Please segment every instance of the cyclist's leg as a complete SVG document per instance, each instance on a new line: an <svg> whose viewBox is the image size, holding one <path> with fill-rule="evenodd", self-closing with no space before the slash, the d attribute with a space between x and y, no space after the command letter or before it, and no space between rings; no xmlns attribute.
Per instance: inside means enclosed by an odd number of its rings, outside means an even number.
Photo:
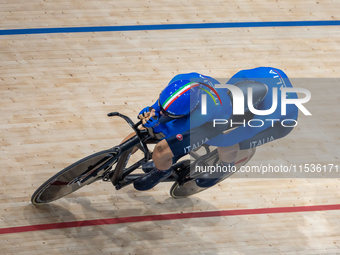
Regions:
<svg viewBox="0 0 340 255"><path fill-rule="evenodd" d="M134 132L132 133L131 133L126 137L122 140L121 144L131 138L135 136L137 134ZM135 146L132 151L131 153L133 154L138 150L137 146Z"/></svg>
<svg viewBox="0 0 340 255"><path fill-rule="evenodd" d="M159 170L168 170L172 165L172 159L174 156L166 140L161 140L155 147L153 153L153 157L152 157L155 164L155 167Z"/></svg>
<svg viewBox="0 0 340 255"><path fill-rule="evenodd" d="M240 150L239 144L234 144L234 145L226 147L218 147L217 149L219 154L220 162L218 165L214 166L210 166L210 171L200 175L199 178L196 179L196 183L199 187L203 188L207 188L213 186L223 179L234 172L232 172L234 164L234 163Z"/></svg>
<svg viewBox="0 0 340 255"><path fill-rule="evenodd" d="M148 190L152 188L158 184L158 183L167 178L171 175L171 170L173 154L166 140L161 140L155 147L153 153L153 160L156 167L143 176L138 179L134 182L134 187L138 190L143 191Z"/></svg>
<svg viewBox="0 0 340 255"><path fill-rule="evenodd" d="M221 161L230 163L235 161L237 157L238 153L240 150L239 144L237 144L227 147L219 147L217 148L219 155L219 157Z"/></svg>
<svg viewBox="0 0 340 255"><path fill-rule="evenodd" d="M194 149L200 146L211 138L217 135L223 131L213 128L212 123L205 123L203 125L173 136L163 140L158 143L155 148L153 154L153 160L155 164L155 169L151 171L145 175L134 182L134 185L137 190L147 190L152 188L160 182L171 175L171 167L173 162L173 158L178 158L185 155L189 153L191 149Z"/></svg>

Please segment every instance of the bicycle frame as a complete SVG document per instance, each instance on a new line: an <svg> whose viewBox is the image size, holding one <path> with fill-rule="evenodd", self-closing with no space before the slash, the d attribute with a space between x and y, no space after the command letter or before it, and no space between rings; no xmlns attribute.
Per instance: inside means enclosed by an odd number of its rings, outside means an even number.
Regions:
<svg viewBox="0 0 340 255"><path fill-rule="evenodd" d="M108 116L117 116L121 117L132 127L136 134L137 135L129 139L116 147L112 148L115 152L118 152L117 155L107 162L107 165L113 164L118 157L118 160L114 170L109 172L110 175L104 176L103 180L106 181L110 180L117 190L118 190L134 182L135 180L144 175L145 174L130 174L135 170L145 163L149 161L152 157L152 152L149 151L147 144L152 144L159 142L159 140L154 138L153 134L152 129L145 129L141 130L137 128L143 121L139 121L138 123L134 124L132 120L128 117L117 112L113 112L108 114ZM126 169L126 166L132 153L132 149L136 146L144 152L144 158L135 163ZM173 175L162 182L172 182L177 181L179 177L177 173L173 170Z"/></svg>
<svg viewBox="0 0 340 255"><path fill-rule="evenodd" d="M135 131L136 135L119 145L111 149L117 154L108 161L103 166L104 168L110 166L117 160L117 163L114 170L110 172L101 179L105 181L110 180L117 190L118 190L132 183L137 179L145 174L130 174L135 170L145 163L149 161L152 157L152 152L149 151L147 144L154 144L159 142L159 139L155 138L152 128L148 129L138 129L138 126L142 124L142 120L135 124L130 118L117 112L113 112L108 114L108 116L118 116L123 118L132 128ZM143 158L126 169L126 166L132 153L132 149L136 146L145 153ZM207 153L203 156L199 155L193 151L189 153L194 158L194 165L202 162L210 156L210 151L209 146L203 145ZM172 171L172 175L168 178L161 182L173 182L178 181L180 177L177 171ZM173 170L177 169L181 167L181 163L176 163L171 166Z"/></svg>

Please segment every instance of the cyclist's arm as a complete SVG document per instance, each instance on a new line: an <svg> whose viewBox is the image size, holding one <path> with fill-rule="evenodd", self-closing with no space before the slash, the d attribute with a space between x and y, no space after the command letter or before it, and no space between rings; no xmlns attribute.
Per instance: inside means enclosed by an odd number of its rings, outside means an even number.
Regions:
<svg viewBox="0 0 340 255"><path fill-rule="evenodd" d="M159 113L160 113L160 109L159 104L157 99L156 102L151 106L154 110L155 109L156 112Z"/></svg>
<svg viewBox="0 0 340 255"><path fill-rule="evenodd" d="M169 132L167 126L165 124L159 123L159 125L153 128L154 132L154 133L158 134L156 133L163 133L165 137L167 136Z"/></svg>

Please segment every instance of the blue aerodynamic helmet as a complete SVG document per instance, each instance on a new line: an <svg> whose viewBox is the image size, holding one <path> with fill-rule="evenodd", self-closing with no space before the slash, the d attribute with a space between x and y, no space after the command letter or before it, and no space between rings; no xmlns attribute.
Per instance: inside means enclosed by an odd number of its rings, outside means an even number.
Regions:
<svg viewBox="0 0 340 255"><path fill-rule="evenodd" d="M199 102L201 93L200 83L191 81L186 79L181 80L173 81L169 83L167 87L161 92L158 102L162 113L169 117L174 118L182 118L188 115L191 111L195 109Z"/></svg>

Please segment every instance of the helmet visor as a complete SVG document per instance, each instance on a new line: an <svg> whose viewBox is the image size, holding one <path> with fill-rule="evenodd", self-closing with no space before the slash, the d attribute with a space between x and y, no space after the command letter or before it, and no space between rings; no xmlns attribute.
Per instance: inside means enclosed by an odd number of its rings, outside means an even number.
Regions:
<svg viewBox="0 0 340 255"><path fill-rule="evenodd" d="M179 118L183 118L187 115L175 115L170 113L163 109L162 104L161 106L160 100L158 100L158 104L160 108L160 112L167 117L178 119Z"/></svg>

